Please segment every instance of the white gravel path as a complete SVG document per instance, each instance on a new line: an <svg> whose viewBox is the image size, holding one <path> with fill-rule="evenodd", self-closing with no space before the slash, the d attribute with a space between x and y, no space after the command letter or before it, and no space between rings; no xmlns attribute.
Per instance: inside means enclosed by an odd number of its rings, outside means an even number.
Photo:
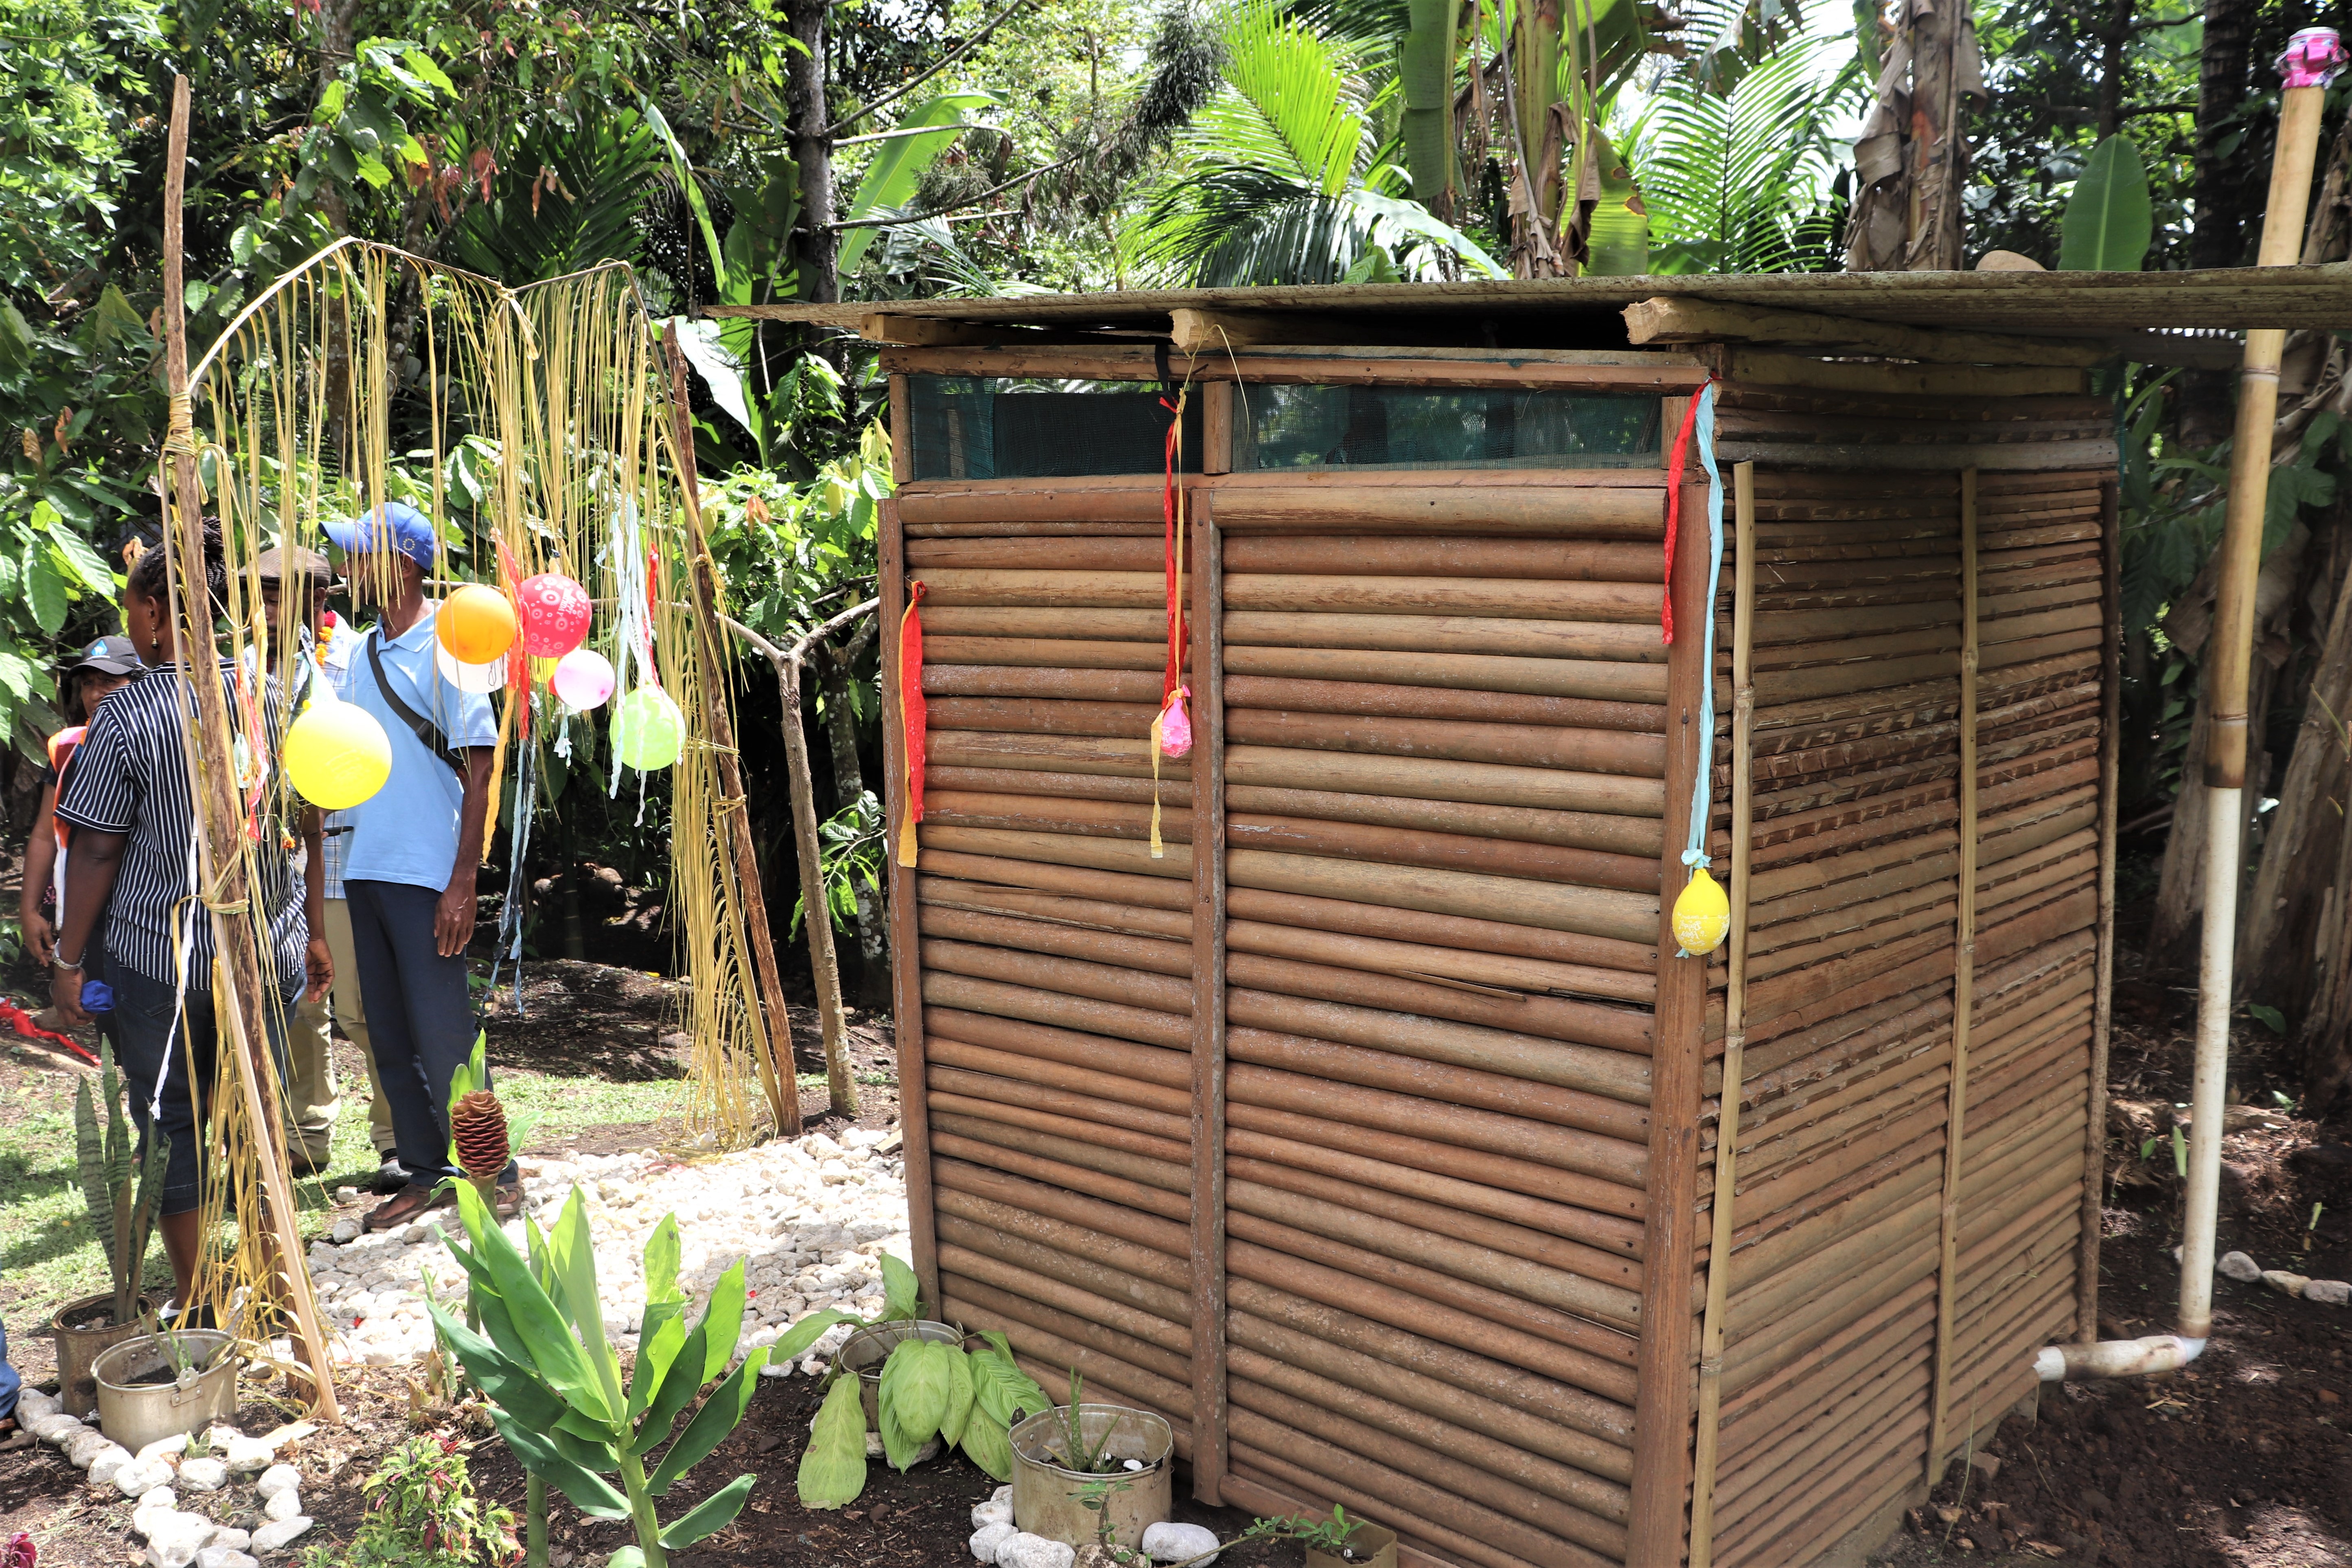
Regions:
<svg viewBox="0 0 2352 1568"><path fill-rule="evenodd" d="M606 1323L618 1344L630 1347L643 1308L642 1253L646 1241L665 1215L676 1213L681 1241L680 1281L698 1300L738 1258L749 1258L744 1333L737 1352L772 1342L797 1319L827 1306L874 1317L881 1307L880 1253L910 1258L903 1167L888 1132L852 1127L838 1141L822 1133L687 1163L650 1151L521 1162L527 1200L542 1227L554 1222L575 1183L586 1195ZM427 1274L445 1302L463 1301L465 1275L440 1239L441 1229L458 1230L454 1216L444 1212L396 1232L356 1236L356 1221L340 1222L335 1241L315 1242L308 1255L322 1311L333 1326L336 1361L399 1365L424 1357L433 1341L424 1300ZM847 1333L837 1328L802 1363L812 1370ZM520 1219L505 1227L520 1246Z"/></svg>

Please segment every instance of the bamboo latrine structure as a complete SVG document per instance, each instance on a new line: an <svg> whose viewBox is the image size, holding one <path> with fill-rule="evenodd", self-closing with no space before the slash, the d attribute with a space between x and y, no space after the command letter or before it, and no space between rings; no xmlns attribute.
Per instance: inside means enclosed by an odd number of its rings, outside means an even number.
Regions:
<svg viewBox="0 0 2352 1568"><path fill-rule="evenodd" d="M893 870L894 972L915 1264L941 1316L1006 1332L1029 1367L1165 1414L1202 1499L1264 1512L1345 1506L1399 1531L1421 1568L1801 1564L1884 1537L1902 1508L2036 1387L2036 1351L2094 1331L2101 1136L2095 1116L2112 957L2116 565L2114 409L2091 379L2102 363L2210 355L2154 327L2323 324L2352 304L2352 283L2290 274L1800 276L1318 289L748 309L856 329L885 343L900 482L881 536L889 818L915 842ZM1703 858L1730 884L1728 947L1679 957L1669 919L1704 779ZM1181 761L1150 752L1173 621L1194 741ZM1719 576L1706 520L1724 507Z"/></svg>

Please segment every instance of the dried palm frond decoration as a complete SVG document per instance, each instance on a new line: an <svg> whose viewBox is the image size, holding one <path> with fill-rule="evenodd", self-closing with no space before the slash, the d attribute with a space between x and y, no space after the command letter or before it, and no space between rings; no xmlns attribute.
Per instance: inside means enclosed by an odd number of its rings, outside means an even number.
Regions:
<svg viewBox="0 0 2352 1568"><path fill-rule="evenodd" d="M743 805L719 787L709 716L730 686L695 618L724 608L698 603L681 481L693 458L677 447L657 332L627 268L614 263L520 289L373 243L347 237L320 251L247 304L188 374L190 426L203 506L219 519L226 568L230 701L242 733L261 736L273 701L288 720L324 685L303 635L308 595L284 594L274 623L263 615L257 557L274 545L324 551L323 525L393 500L424 510L443 530L436 588L478 581L510 595L535 574L559 572L583 585L597 611L589 641L621 674L615 695L657 687L683 716L686 739L671 776L672 904L686 988L680 1019L693 1041L684 1109L698 1145L739 1148L772 1128L799 1131L785 1042L772 1041L747 955L747 909L722 817ZM197 1294L226 1310L245 1289L270 1298L308 1285L278 1273L262 1215L260 1140L283 1159L283 1116L251 1113L285 1101L268 1052L219 1051L205 1135L215 1151L203 1202L207 1219L236 1218L234 1249L205 1270ZM552 660L530 658L519 643L505 660L494 788L507 804L513 867L499 960L520 959L523 867L534 817L552 805L546 780L596 714L567 713L548 688ZM242 749L233 761L243 858L292 848L302 809L280 769ZM257 953L269 952L265 910L208 899L214 915L244 922ZM472 539L450 523L453 485L464 486L477 523ZM572 783L644 788L614 762L604 777ZM227 1018L229 972L185 979L215 987ZM191 751L192 773L215 765Z"/></svg>

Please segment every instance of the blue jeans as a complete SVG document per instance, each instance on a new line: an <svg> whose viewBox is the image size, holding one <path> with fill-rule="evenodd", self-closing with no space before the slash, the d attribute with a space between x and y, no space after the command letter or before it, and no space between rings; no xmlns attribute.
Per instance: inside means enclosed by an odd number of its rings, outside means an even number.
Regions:
<svg viewBox="0 0 2352 1568"><path fill-rule="evenodd" d="M133 1119L140 1130L142 1159L150 1128L150 1101L163 1075L160 1126L170 1141L160 1215L172 1215L194 1210L199 1203L200 1121L208 1116L219 1036L211 986L193 979L184 1001L184 1044L174 1027L175 987L146 977L119 962L111 966L116 1047ZM284 1033L286 1016L300 995L299 988L279 998L278 1007L266 1009L266 1030L283 1100L289 1071ZM194 1056L197 1081L192 1096L188 1078L190 1055Z"/></svg>
<svg viewBox="0 0 2352 1568"><path fill-rule="evenodd" d="M21 1376L7 1361L7 1343L5 1321L0 1319L0 1418L12 1415L16 1406L21 1387Z"/></svg>
<svg viewBox="0 0 2352 1568"><path fill-rule="evenodd" d="M355 961L380 1087L389 1101L399 1158L415 1185L429 1187L460 1174L449 1159L448 1100L456 1069L468 1059L481 1026L471 1003L465 955L440 955L434 929L440 891L409 884L348 879L344 884ZM511 1161L499 1181L509 1184L518 1178Z"/></svg>

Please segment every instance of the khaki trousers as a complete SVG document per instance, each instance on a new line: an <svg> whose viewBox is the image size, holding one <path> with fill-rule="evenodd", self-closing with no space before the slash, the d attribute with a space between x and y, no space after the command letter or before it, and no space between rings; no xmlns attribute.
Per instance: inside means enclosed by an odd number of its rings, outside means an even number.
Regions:
<svg viewBox="0 0 2352 1568"><path fill-rule="evenodd" d="M330 1056L331 1023L339 1026L357 1048L370 1079L370 1141L380 1156L395 1147L389 1106L378 1082L360 989L348 902L342 900L326 900L326 935L336 974L328 999L299 1001L288 1024L291 1112L289 1144L314 1162L323 1163L329 1155L331 1132L341 1104Z"/></svg>

